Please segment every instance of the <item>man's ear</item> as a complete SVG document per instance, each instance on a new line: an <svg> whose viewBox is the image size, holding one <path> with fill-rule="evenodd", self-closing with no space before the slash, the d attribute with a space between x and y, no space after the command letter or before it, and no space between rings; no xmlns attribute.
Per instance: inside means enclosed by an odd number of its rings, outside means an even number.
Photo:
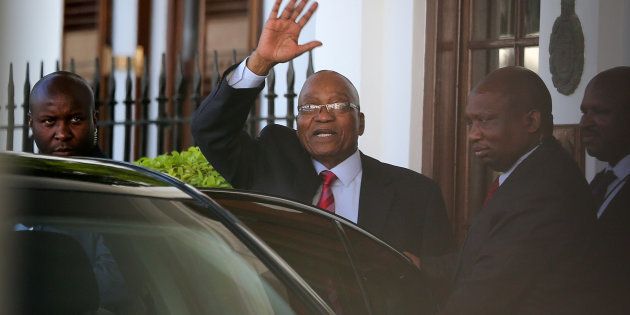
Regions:
<svg viewBox="0 0 630 315"><path fill-rule="evenodd" d="M365 118L363 113L359 111L358 116L358 136L363 135L365 126Z"/></svg>
<svg viewBox="0 0 630 315"><path fill-rule="evenodd" d="M30 112L28 112L27 115L28 122L28 126L32 128L32 116Z"/></svg>
<svg viewBox="0 0 630 315"><path fill-rule="evenodd" d="M533 133L540 131L541 125L541 115L540 111L536 110L530 110L525 116L525 125L528 132Z"/></svg>

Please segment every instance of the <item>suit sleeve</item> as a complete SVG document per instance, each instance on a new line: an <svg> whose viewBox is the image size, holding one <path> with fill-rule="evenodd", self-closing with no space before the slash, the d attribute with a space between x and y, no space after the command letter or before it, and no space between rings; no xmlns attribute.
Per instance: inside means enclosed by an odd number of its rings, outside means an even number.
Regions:
<svg viewBox="0 0 630 315"><path fill-rule="evenodd" d="M431 181L427 195L428 199L426 206L423 233L422 255L437 256L446 254L455 250L455 246L452 234L452 229L447 214L440 188L435 182Z"/></svg>
<svg viewBox="0 0 630 315"><path fill-rule="evenodd" d="M192 134L195 142L200 148L205 157L222 176L235 187L246 189L250 186L256 167L257 150L260 150L258 143L245 132L243 131L248 114L264 84L255 88L235 89L230 86L225 78L234 68L234 66L225 72L223 78L219 83L217 87L201 104L198 109L194 112L191 125Z"/></svg>

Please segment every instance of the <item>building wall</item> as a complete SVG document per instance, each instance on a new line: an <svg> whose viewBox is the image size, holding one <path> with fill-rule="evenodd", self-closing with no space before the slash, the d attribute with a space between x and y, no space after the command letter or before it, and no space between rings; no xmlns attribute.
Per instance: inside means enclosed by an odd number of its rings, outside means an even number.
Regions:
<svg viewBox="0 0 630 315"><path fill-rule="evenodd" d="M16 124L21 124L24 81L26 70L26 62L30 62L30 76L31 86L40 77L40 62L44 62L44 75L55 70L55 63L61 58L62 42L62 20L63 0L21 0L19 1L0 1L0 104L1 108L0 115L0 124L6 124L7 87L8 83L9 64L13 63L15 91L15 100L18 107L15 112ZM0 148L5 149L5 134L4 130L0 134ZM21 134L15 133L14 145L20 148Z"/></svg>
<svg viewBox="0 0 630 315"><path fill-rule="evenodd" d="M314 70L331 69L346 75L356 86L360 93L362 110L366 113L366 132L360 139L360 149L366 153L387 162L420 171L421 162L423 74L424 70L425 0L343 0L321 0L318 11L303 31L300 42L317 39L325 44L314 51ZM586 84L596 73L616 65L630 65L630 38L625 31L630 28L630 0L576 0L576 12L581 21L585 39L585 64L582 79L574 94L568 96L560 95L552 85L549 70L549 39L553 23L560 13L560 0L541 1L540 74L552 92L555 122L561 124L577 124L581 116L579 106ZM1 120L5 120L7 97L6 91L9 62L14 62L14 78L16 85L16 103L21 104L25 62L31 61L31 82L39 77L39 61L44 61L46 74L53 71L56 61L61 57L63 0L23 0L18 1L0 1L0 62L0 103L3 107ZM158 0L154 7L153 59L152 72L157 72L158 56L164 48L166 0ZM276 66L278 102L283 105L287 64ZM300 90L305 78L307 54L296 59L296 91ZM134 46L135 39L128 36L120 37L114 29L115 42L120 43L120 54ZM597 168L602 167L593 158L587 158L587 177L592 177ZM267 17L274 0L264 0L263 17ZM129 30L127 26L114 23L123 34ZM21 109L17 108L16 117L21 117ZM279 115L285 110L277 104ZM15 143L21 142L17 133Z"/></svg>
<svg viewBox="0 0 630 315"><path fill-rule="evenodd" d="M541 1L540 50L540 64L539 73L547 85L552 95L554 120L556 124L578 124L582 113L579 108L586 86L591 78L600 72L609 68L620 65L630 65L630 37L627 32L630 27L630 20L626 18L630 15L630 0L576 0L576 13L580 20L585 38L584 69L580 83L573 94L566 96L558 92L553 85L549 68L549 43L554 21L560 14L560 0L553 1ZM593 158L587 155L586 166L586 177L590 180L603 165Z"/></svg>

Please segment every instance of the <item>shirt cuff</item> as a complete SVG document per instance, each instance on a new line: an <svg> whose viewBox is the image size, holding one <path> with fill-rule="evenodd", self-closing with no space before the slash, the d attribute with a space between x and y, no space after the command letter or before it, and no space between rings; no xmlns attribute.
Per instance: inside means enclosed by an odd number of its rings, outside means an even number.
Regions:
<svg viewBox="0 0 630 315"><path fill-rule="evenodd" d="M248 58L244 59L233 72L232 70L231 76L228 79L228 84L232 87L236 89L250 88L254 88L260 86L265 80L266 76L260 76L254 73L246 67L246 62Z"/></svg>

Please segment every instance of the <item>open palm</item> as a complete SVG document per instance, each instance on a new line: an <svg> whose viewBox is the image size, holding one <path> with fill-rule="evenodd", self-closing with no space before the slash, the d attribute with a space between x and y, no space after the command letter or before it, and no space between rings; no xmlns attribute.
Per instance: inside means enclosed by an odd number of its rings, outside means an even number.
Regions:
<svg viewBox="0 0 630 315"><path fill-rule="evenodd" d="M265 24L257 47L255 53L262 61L271 67L276 64L288 61L318 46L323 44L318 41L313 41L300 45L298 43L299 34L317 8L317 3L313 3L305 14L298 21L297 19L306 6L307 0L301 0L296 6L296 0L291 0L286 6L279 17L278 14L279 8L282 0L277 0L274 5L268 19Z"/></svg>

